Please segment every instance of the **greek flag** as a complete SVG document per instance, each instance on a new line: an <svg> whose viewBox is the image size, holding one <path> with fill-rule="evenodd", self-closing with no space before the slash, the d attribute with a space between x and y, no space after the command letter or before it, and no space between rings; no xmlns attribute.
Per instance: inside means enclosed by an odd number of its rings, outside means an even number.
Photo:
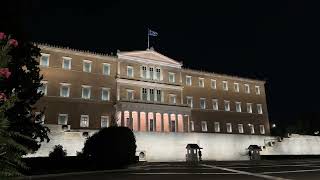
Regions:
<svg viewBox="0 0 320 180"><path fill-rule="evenodd" d="M158 36L158 33L149 29L148 34L150 36Z"/></svg>

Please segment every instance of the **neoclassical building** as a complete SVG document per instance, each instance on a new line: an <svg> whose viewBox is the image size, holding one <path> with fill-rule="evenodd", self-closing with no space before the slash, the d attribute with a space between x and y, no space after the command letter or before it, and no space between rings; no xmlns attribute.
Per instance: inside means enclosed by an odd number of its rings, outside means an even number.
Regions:
<svg viewBox="0 0 320 180"><path fill-rule="evenodd" d="M43 77L43 85L39 90L45 94L36 105L38 109L46 108L43 119L46 124L60 125L74 131L81 131L97 129L109 126L113 119L119 126L127 126L134 131L168 133L212 133L266 135L270 133L264 81L183 68L182 62L177 61L163 55L151 49L143 51L118 52L116 56L80 51L67 48L44 45L38 45L41 49L42 56L38 59Z"/></svg>

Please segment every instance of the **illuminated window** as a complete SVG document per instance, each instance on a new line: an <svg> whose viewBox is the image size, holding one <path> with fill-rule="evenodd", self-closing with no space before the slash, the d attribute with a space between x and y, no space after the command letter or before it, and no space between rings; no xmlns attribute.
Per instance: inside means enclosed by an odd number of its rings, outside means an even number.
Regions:
<svg viewBox="0 0 320 180"><path fill-rule="evenodd" d="M160 80L161 78L161 69L160 68L156 68L156 80Z"/></svg>
<svg viewBox="0 0 320 180"><path fill-rule="evenodd" d="M214 128L215 132L220 132L220 123L218 122L214 122Z"/></svg>
<svg viewBox="0 0 320 180"><path fill-rule="evenodd" d="M176 104L176 95L172 94L170 94L169 97L169 102L172 104Z"/></svg>
<svg viewBox="0 0 320 180"><path fill-rule="evenodd" d="M158 102L162 102L162 91L160 90L156 90L156 94L157 92L156 97L156 101Z"/></svg>
<svg viewBox="0 0 320 180"><path fill-rule="evenodd" d="M227 100L224 101L225 111L230 111L230 101L225 101Z"/></svg>
<svg viewBox="0 0 320 180"><path fill-rule="evenodd" d="M252 113L252 103L247 103L247 111L248 113Z"/></svg>
<svg viewBox="0 0 320 180"><path fill-rule="evenodd" d="M199 87L204 87L204 78L199 78Z"/></svg>
<svg viewBox="0 0 320 180"><path fill-rule="evenodd" d="M81 115L80 123L80 127L89 127L89 116L87 115Z"/></svg>
<svg viewBox="0 0 320 180"><path fill-rule="evenodd" d="M201 121L201 127L203 132L206 132L207 130L207 122L205 121Z"/></svg>
<svg viewBox="0 0 320 180"><path fill-rule="evenodd" d="M134 71L132 66L127 66L127 77L132 78L134 77Z"/></svg>
<svg viewBox="0 0 320 180"><path fill-rule="evenodd" d="M237 102L235 103L236 105L236 112L241 112L241 102Z"/></svg>
<svg viewBox="0 0 320 180"><path fill-rule="evenodd" d="M187 86L191 86L192 84L192 77L190 76L186 76L186 84Z"/></svg>
<svg viewBox="0 0 320 180"><path fill-rule="evenodd" d="M235 92L239 92L239 83L234 83L234 90Z"/></svg>
<svg viewBox="0 0 320 180"><path fill-rule="evenodd" d="M142 88L141 91L142 96L141 96L143 101L147 101L147 95L148 97L147 93L147 89L146 88Z"/></svg>
<svg viewBox="0 0 320 180"><path fill-rule="evenodd" d="M110 124L109 120L109 116L101 116L101 128L105 127L109 127L109 122Z"/></svg>
<svg viewBox="0 0 320 180"><path fill-rule="evenodd" d="M133 100L134 98L134 90L131 90L127 89L127 100Z"/></svg>
<svg viewBox="0 0 320 180"><path fill-rule="evenodd" d="M92 62L87 60L83 60L83 72L91 72Z"/></svg>
<svg viewBox="0 0 320 180"><path fill-rule="evenodd" d="M145 79L147 78L147 67L145 66L141 66L141 77Z"/></svg>
<svg viewBox="0 0 320 180"><path fill-rule="evenodd" d="M68 114L59 114L58 119L58 124L61 125L67 125L68 121Z"/></svg>
<svg viewBox="0 0 320 180"><path fill-rule="evenodd" d="M70 70L71 68L71 58L69 57L63 57L62 66L63 69Z"/></svg>
<svg viewBox="0 0 320 180"><path fill-rule="evenodd" d="M48 82L46 81L41 81L42 85L42 86L39 87L37 91L39 93L43 93L45 97L47 94L47 86Z"/></svg>
<svg viewBox="0 0 320 180"><path fill-rule="evenodd" d="M255 86L256 95L260 95L261 91L260 93L260 86Z"/></svg>
<svg viewBox="0 0 320 180"><path fill-rule="evenodd" d="M265 134L265 130L264 125L260 125L259 128L260 126L260 132L261 134Z"/></svg>
<svg viewBox="0 0 320 180"><path fill-rule="evenodd" d="M66 83L60 83L61 87L60 85L60 97L69 97L70 95L70 84Z"/></svg>
<svg viewBox="0 0 320 180"><path fill-rule="evenodd" d="M213 106L213 110L218 110L218 99L213 99L212 102Z"/></svg>
<svg viewBox="0 0 320 180"><path fill-rule="evenodd" d="M211 79L211 87L212 89L216 89L216 80Z"/></svg>
<svg viewBox="0 0 320 180"><path fill-rule="evenodd" d="M202 109L206 109L206 99L204 98L200 98L200 108Z"/></svg>
<svg viewBox="0 0 320 180"><path fill-rule="evenodd" d="M82 85L82 98L85 99L90 99L91 95L91 86Z"/></svg>
<svg viewBox="0 0 320 180"><path fill-rule="evenodd" d="M240 133L244 133L243 124L238 124L238 132Z"/></svg>
<svg viewBox="0 0 320 180"><path fill-rule="evenodd" d="M232 124L230 123L226 123L227 128L227 132L230 133L232 133Z"/></svg>
<svg viewBox="0 0 320 180"><path fill-rule="evenodd" d="M51 55L47 54L41 53L40 62L40 66L45 67L49 67L49 56Z"/></svg>
<svg viewBox="0 0 320 180"><path fill-rule="evenodd" d="M148 97L149 101L154 101L155 96L154 93L154 89L149 89L149 93Z"/></svg>
<svg viewBox="0 0 320 180"><path fill-rule="evenodd" d="M193 107L193 97L189 96L185 97L187 98L187 103L192 109Z"/></svg>
<svg viewBox="0 0 320 180"><path fill-rule="evenodd" d="M226 81L221 82L223 83L223 89L224 91L228 91L228 82Z"/></svg>
<svg viewBox="0 0 320 180"><path fill-rule="evenodd" d="M193 131L194 131L194 121L190 121L190 130Z"/></svg>
<svg viewBox="0 0 320 180"><path fill-rule="evenodd" d="M154 68L153 67L149 67L149 77L152 81L154 78Z"/></svg>
<svg viewBox="0 0 320 180"><path fill-rule="evenodd" d="M249 124L248 125L250 129L250 133L253 134L255 133L254 126L255 125Z"/></svg>
<svg viewBox="0 0 320 180"><path fill-rule="evenodd" d="M245 93L249 94L250 92L250 86L248 84L244 84L245 88Z"/></svg>
<svg viewBox="0 0 320 180"><path fill-rule="evenodd" d="M101 100L104 101L109 101L110 99L110 89L108 88L102 88L101 93Z"/></svg>
<svg viewBox="0 0 320 180"><path fill-rule="evenodd" d="M108 75L106 76L110 75L110 64L106 63L103 63L103 75Z"/></svg>
<svg viewBox="0 0 320 180"><path fill-rule="evenodd" d="M175 83L175 73L169 72L169 82L171 83Z"/></svg>
<svg viewBox="0 0 320 180"><path fill-rule="evenodd" d="M262 105L263 104L257 104L257 110L258 114L263 114Z"/></svg>

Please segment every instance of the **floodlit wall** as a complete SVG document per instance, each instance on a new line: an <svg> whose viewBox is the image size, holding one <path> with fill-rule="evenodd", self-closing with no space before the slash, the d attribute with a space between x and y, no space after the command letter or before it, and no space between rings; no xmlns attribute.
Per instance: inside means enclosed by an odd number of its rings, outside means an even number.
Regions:
<svg viewBox="0 0 320 180"><path fill-rule="evenodd" d="M280 143L277 138L269 136L249 135L224 134L204 133L179 133L137 132L135 133L137 144L137 151L145 152L146 160L149 161L185 161L186 145L190 143L195 143L202 147L202 160L248 160L247 149L246 149L249 145L254 144L265 147L261 153L265 155L296 155L300 154L311 155L320 155L320 137L310 136L304 136L294 135L289 138L284 138ZM60 144L67 150L68 156L75 156L77 151L81 151L86 138L82 136L82 132L63 132L60 126L52 125L48 127L52 130L50 135L51 139L49 143L43 143L40 149L35 154L31 154L27 156L47 156L54 146ZM90 135L95 131L90 131L89 134Z"/></svg>

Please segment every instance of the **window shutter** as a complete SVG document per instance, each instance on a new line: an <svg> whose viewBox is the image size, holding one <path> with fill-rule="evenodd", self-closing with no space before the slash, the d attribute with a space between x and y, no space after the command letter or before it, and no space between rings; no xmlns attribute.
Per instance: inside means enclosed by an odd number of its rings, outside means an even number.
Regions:
<svg viewBox="0 0 320 180"><path fill-rule="evenodd" d="M161 102L164 102L164 93L165 92L161 91Z"/></svg>
<svg viewBox="0 0 320 180"><path fill-rule="evenodd" d="M150 70L147 66L146 75L147 73L146 77L147 75L146 79L150 79Z"/></svg>
<svg viewBox="0 0 320 180"><path fill-rule="evenodd" d="M143 66L140 66L140 77L143 78ZM142 88L141 91L142 93Z"/></svg>

